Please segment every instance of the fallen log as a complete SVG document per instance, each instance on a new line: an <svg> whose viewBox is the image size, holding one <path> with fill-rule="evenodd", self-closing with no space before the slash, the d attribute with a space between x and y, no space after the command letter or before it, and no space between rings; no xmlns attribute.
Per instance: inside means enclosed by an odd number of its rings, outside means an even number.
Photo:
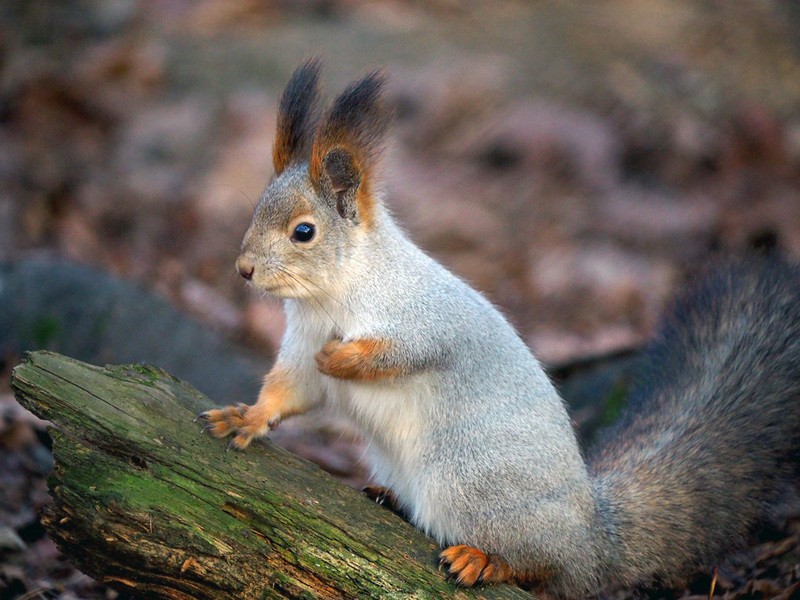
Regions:
<svg viewBox="0 0 800 600"><path fill-rule="evenodd" d="M473 590L456 589L436 567L437 545L398 517L312 465L268 442L255 444L242 453L225 451L225 444L200 433L201 425L191 423L195 415L213 404L187 384L154 367L142 365L96 367L49 352L33 352L13 371L12 386L20 403L49 423L56 467L48 482L53 499L41 518L48 533L65 555L81 570L100 581L139 598L257 598L452 597L517 598L530 597L520 589L504 586Z"/></svg>

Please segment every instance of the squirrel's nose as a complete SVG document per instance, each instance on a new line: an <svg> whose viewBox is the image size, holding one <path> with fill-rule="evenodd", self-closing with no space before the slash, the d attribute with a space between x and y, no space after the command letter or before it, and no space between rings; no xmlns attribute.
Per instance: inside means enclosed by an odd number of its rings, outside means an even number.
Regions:
<svg viewBox="0 0 800 600"><path fill-rule="evenodd" d="M247 280L251 280L254 273L255 267L252 260L246 258L240 255L236 262L236 267L240 275Z"/></svg>

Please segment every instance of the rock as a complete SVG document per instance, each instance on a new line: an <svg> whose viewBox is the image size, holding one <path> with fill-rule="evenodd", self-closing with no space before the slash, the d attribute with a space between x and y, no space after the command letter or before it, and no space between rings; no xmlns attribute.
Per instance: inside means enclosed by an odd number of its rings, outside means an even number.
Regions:
<svg viewBox="0 0 800 600"><path fill-rule="evenodd" d="M99 364L110 362L130 363L147 362L159 365L185 378L199 389L221 403L230 403L257 396L262 369L256 365L265 359L251 351L244 351L234 346L220 334L182 313L161 298L131 283L88 268L66 262L30 259L8 264L0 264L0 351L11 356L20 356L22 350L45 348L56 350Z"/></svg>
<svg viewBox="0 0 800 600"><path fill-rule="evenodd" d="M31 470L40 476L45 476L52 471L54 464L52 453L44 446L38 443L37 444L31 445L29 449L29 455L31 459Z"/></svg>

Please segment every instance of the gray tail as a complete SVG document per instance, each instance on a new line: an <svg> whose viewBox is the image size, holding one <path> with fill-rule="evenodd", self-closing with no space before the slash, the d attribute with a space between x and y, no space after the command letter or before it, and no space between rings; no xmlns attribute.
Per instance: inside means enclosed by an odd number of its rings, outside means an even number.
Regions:
<svg viewBox="0 0 800 600"><path fill-rule="evenodd" d="M800 270L773 259L758 258L746 263L729 266L706 278L679 299L648 352L647 368L623 418L605 437L590 460L602 523L607 527L607 564L611 578L623 585L655 582L674 583L702 566L712 565L728 551L743 543L756 524L767 516L798 471L800 440Z"/></svg>

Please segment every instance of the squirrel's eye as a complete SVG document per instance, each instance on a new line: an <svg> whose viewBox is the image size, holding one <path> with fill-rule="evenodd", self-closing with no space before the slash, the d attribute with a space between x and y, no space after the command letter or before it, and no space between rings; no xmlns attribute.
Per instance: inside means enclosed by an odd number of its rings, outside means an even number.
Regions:
<svg viewBox="0 0 800 600"><path fill-rule="evenodd" d="M312 240L315 234L315 226L309 223L300 223L295 228L290 239L294 242L306 243Z"/></svg>

